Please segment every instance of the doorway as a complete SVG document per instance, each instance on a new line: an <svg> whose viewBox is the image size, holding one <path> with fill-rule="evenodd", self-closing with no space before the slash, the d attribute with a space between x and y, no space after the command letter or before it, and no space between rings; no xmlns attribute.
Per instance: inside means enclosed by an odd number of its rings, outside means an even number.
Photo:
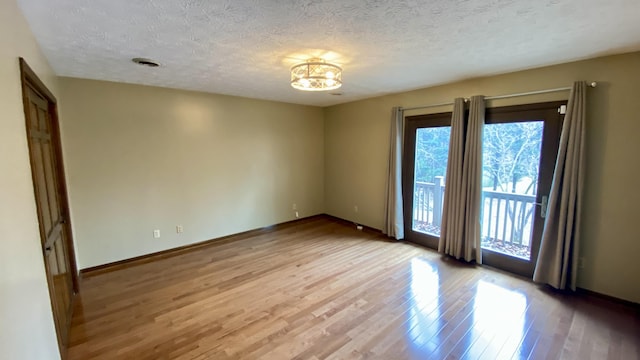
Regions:
<svg viewBox="0 0 640 360"><path fill-rule="evenodd" d="M532 277L539 249L546 213L547 201L553 177L563 118L560 109L567 102L549 102L487 109L483 134L483 150L481 220L481 242L483 263L495 267L528 277Z"/></svg>
<svg viewBox="0 0 640 360"><path fill-rule="evenodd" d="M69 217L69 211L61 148L56 99L22 58L20 59L22 91L33 183L39 223L39 231L55 326L61 355L65 357L74 298L78 290L77 271Z"/></svg>
<svg viewBox="0 0 640 360"><path fill-rule="evenodd" d="M481 244L484 264L532 278L543 229L547 198L550 190L558 147L563 117L559 110L567 101L492 108L486 110L483 137L483 168L481 214ZM403 164L403 190L405 236L407 240L437 250L440 235L450 134L451 116L449 112L429 115L406 116L405 145Z"/></svg>

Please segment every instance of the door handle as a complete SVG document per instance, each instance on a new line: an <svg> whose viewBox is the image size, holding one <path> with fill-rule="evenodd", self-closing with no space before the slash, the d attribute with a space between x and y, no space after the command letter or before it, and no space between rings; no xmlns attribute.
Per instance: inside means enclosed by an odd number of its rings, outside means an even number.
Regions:
<svg viewBox="0 0 640 360"><path fill-rule="evenodd" d="M548 200L548 196L542 196L541 201L540 203L536 202L533 204L541 206L540 214L541 218L545 219L547 214Z"/></svg>

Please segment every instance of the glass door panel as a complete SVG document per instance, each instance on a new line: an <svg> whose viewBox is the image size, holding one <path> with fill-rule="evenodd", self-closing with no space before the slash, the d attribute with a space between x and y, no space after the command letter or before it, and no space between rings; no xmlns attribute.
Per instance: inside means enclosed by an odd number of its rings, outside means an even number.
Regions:
<svg viewBox="0 0 640 360"><path fill-rule="evenodd" d="M405 239L432 248L437 248L440 232L445 186L444 188L450 138L450 129L451 113L411 116L406 118L405 141L403 173Z"/></svg>
<svg viewBox="0 0 640 360"><path fill-rule="evenodd" d="M440 230L442 215L445 178L447 165L450 133L450 127L417 128L415 151L412 221L412 230L436 237L440 237Z"/></svg>
<svg viewBox="0 0 640 360"><path fill-rule="evenodd" d="M530 260L534 220L535 216L541 154L542 137L544 125L543 120L522 122L491 124L485 125L483 136L483 178L481 232L481 247L510 256Z"/></svg>

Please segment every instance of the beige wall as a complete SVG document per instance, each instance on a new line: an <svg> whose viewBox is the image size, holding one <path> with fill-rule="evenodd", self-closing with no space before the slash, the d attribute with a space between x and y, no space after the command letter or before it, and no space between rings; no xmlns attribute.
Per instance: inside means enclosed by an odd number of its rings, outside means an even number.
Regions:
<svg viewBox="0 0 640 360"><path fill-rule="evenodd" d="M640 53L632 53L478 79L335 106L325 109L325 204L327 213L377 228L382 228L385 178L389 142L390 110L393 105L407 107L451 101L455 97L467 97L478 94L489 96L568 86L575 80L599 81L597 88L589 90L587 129L588 162L582 246L581 252L585 259L585 268L579 271L579 285L584 288L640 303L640 262L636 259L640 251L640 237L638 230L638 217L640 166L638 159L640 152ZM551 94L491 101L488 106L501 106L567 98L568 93ZM451 111L447 106L429 112ZM354 212L354 205L358 205L359 213ZM412 110L408 115L420 113Z"/></svg>
<svg viewBox="0 0 640 360"><path fill-rule="evenodd" d="M2 247L0 254L0 359L59 359L58 351L42 255L26 137L18 57L23 57L46 84L51 91L57 94L56 79L39 49L27 24L14 0L0 1L0 108L2 112L0 119L0 240Z"/></svg>
<svg viewBox="0 0 640 360"><path fill-rule="evenodd" d="M640 240L635 227L640 194L637 190L640 122L640 53L615 56L463 82L331 107L323 109L215 95L74 79L57 79L45 60L14 0L0 2L0 168L0 240L3 246L0 256L0 357L10 359L59 359L39 239L20 91L18 57L22 55L61 102L63 142L79 265L85 268L293 219L292 203L296 202L302 217L324 212L378 228L382 225L382 211L391 106L410 106L447 101L457 96L494 95L569 85L574 80L597 80L600 85L589 93L588 144L588 174L582 250L587 266L578 274L581 287L640 303L640 263L634 259L640 251ZM494 101L492 106L560 99L562 94ZM161 239L152 239L152 229L162 230ZM176 224L184 225L184 234L175 234Z"/></svg>
<svg viewBox="0 0 640 360"><path fill-rule="evenodd" d="M322 109L318 108L234 97L97 81L61 78L63 143L68 177L72 216L80 268L86 268L295 219L291 204L296 203L301 217L324 213L324 133ZM161 229L161 238L153 239L153 229ZM184 233L176 234L176 225L184 226Z"/></svg>

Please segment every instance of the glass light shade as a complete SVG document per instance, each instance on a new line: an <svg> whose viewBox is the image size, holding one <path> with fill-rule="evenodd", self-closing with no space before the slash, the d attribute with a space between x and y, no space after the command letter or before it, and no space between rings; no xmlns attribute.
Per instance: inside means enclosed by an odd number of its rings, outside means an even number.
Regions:
<svg viewBox="0 0 640 360"><path fill-rule="evenodd" d="M291 68L291 85L293 88L305 91L321 91L332 90L340 88L342 84L342 70L338 65L331 64L319 59L313 59L304 63L298 64Z"/></svg>

